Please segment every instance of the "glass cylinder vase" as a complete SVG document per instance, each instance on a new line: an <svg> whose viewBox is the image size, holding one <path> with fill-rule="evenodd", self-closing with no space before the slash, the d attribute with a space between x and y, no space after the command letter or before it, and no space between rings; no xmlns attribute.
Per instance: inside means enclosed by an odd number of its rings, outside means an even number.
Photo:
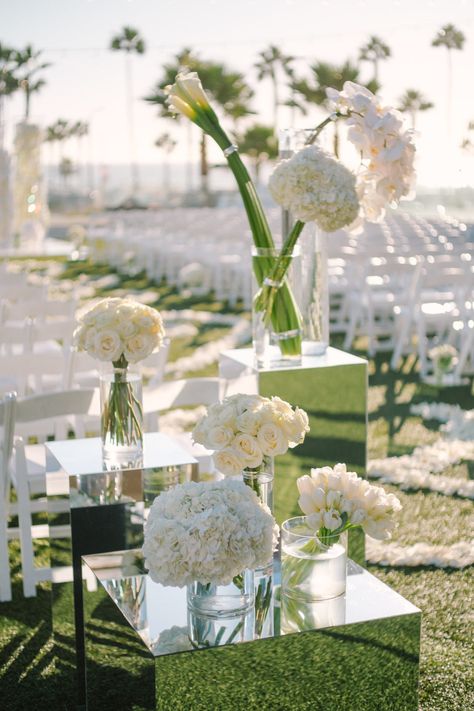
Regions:
<svg viewBox="0 0 474 711"><path fill-rule="evenodd" d="M124 467L136 465L142 456L143 444L143 425L142 386L141 375L126 368L113 368L110 372L100 373L101 431L103 457L105 461L113 466Z"/></svg>
<svg viewBox="0 0 474 711"><path fill-rule="evenodd" d="M301 282L301 253L298 245L284 258L285 273L282 278L276 278L273 273L279 254L279 248L260 248L253 246L252 251L253 275L252 321L252 336L254 353L257 366L263 368L294 366L301 363L302 349L302 320L299 306ZM262 302L262 295L266 296Z"/></svg>
<svg viewBox="0 0 474 711"><path fill-rule="evenodd" d="M329 533L323 537L318 537L317 533L306 523L306 517L294 517L282 523L281 533L282 594L303 601L313 601L330 599L343 594L346 589L347 563L347 532L335 535Z"/></svg>
<svg viewBox="0 0 474 711"><path fill-rule="evenodd" d="M298 240L298 244L301 249L301 272L300 293L298 305L302 316L302 355L323 355L326 351L329 344L329 290L326 233L319 228L316 223L312 222L306 224ZM285 129L279 132L279 159L289 159L295 152L304 148L313 133L313 129ZM286 210L282 210L282 232L284 236L288 235L295 221L290 213Z"/></svg>
<svg viewBox="0 0 474 711"><path fill-rule="evenodd" d="M253 489L259 498L270 510L273 514L273 494L274 472L274 458L269 456L264 456L262 464L256 468L245 468L242 472L243 482Z"/></svg>
<svg viewBox="0 0 474 711"><path fill-rule="evenodd" d="M188 608L200 616L206 616L212 618L231 617L240 613L244 613L254 605L254 571L246 569L227 584L203 583L196 581L187 586L187 600Z"/></svg>

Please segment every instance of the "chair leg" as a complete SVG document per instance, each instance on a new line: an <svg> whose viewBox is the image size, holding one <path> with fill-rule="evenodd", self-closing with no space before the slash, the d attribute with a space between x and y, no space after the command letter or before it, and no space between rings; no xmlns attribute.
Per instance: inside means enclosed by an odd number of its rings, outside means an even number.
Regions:
<svg viewBox="0 0 474 711"><path fill-rule="evenodd" d="M6 500L2 493L0 500L0 602L12 601L12 594L10 572L9 554L7 530L8 526L8 512Z"/></svg>
<svg viewBox="0 0 474 711"><path fill-rule="evenodd" d="M20 535L21 557L23 584L23 592L25 597L32 597L36 596L36 584L32 530L32 520L30 506L30 499L27 475L27 468L25 452L23 442L21 441L16 443L16 454L15 458L16 466L16 487L18 502L18 512Z"/></svg>

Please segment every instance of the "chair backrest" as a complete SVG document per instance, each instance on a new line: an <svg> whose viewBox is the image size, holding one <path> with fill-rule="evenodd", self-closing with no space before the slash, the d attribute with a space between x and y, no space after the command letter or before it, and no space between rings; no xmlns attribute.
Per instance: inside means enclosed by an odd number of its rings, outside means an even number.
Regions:
<svg viewBox="0 0 474 711"><path fill-rule="evenodd" d="M155 388L144 390L144 400L143 404L145 413L156 412L160 412L174 408L190 406L209 405L218 402L220 394L220 383L219 378L205 377L171 381L162 383Z"/></svg>
<svg viewBox="0 0 474 711"><path fill-rule="evenodd" d="M8 355L0 355L0 386L2 377L14 383L14 388L22 395L26 394L29 384L33 381L33 390L41 392L44 386L43 378L47 376L57 376L57 385L63 389L66 375L66 358L62 350L58 352L44 353L22 353L14 356Z"/></svg>
<svg viewBox="0 0 474 711"><path fill-rule="evenodd" d="M16 393L9 391L0 402L0 479L1 489L0 493L2 497L6 496L9 485L9 463L12 452L13 446L15 422L16 398Z"/></svg>
<svg viewBox="0 0 474 711"><path fill-rule="evenodd" d="M40 441L44 441L49 436L65 438L70 425L67 420L72 416L81 417L92 415L98 416L100 412L100 398L98 389L84 389L80 390L64 390L39 394L18 398L14 411L14 434L27 439L33 436Z"/></svg>

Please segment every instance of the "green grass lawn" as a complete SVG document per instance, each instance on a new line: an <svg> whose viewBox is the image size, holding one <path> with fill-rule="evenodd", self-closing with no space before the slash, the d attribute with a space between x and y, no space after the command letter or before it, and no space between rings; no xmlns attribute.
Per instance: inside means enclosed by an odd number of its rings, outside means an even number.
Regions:
<svg viewBox="0 0 474 711"><path fill-rule="evenodd" d="M423 711L468 711L474 708L474 651L472 641L472 594L474 579L472 567L463 571L428 568L385 568L370 565L371 571L421 609L423 614L420 678L420 706ZM11 543L11 558L14 574L14 602L0 604L0 709L7 711L66 709L68 691L53 666L48 585L42 584L35 599L23 600L21 592L18 543ZM436 438L438 424L425 422L409 413L410 404L426 400L458 403L465 409L474 408L471 386L441 390L419 383L415 359L408 357L400 372L394 373L388 368L389 354L382 354L370 362L369 411L369 457L400 455L412 451L415 446L431 442ZM472 501L420 491L404 492L390 485L401 499L404 507L395 540L406 545L421 542L450 544L471 539L474 526ZM116 287L96 290L102 296L145 289L156 291L156 307L161 309L190 308L219 312L226 311L226 305L217 303L211 298L182 296L174 288L150 285L141 273L133 278L120 278ZM171 356L173 360L192 353L197 346L223 335L228 329L212 325L199 328L195 337L179 339L172 345ZM66 263L57 278L76 281L82 273L88 275L87 283L110 273L110 268L86 263ZM467 464L459 464L443 474L465 477L470 476ZM47 544L42 540L38 545L38 559L44 563L47 558ZM187 375L215 375L218 369L214 366ZM48 267L49 261L29 265L40 274ZM343 711L336 705L327 711ZM71 651L64 649L66 658ZM361 341L359 352L363 354Z"/></svg>

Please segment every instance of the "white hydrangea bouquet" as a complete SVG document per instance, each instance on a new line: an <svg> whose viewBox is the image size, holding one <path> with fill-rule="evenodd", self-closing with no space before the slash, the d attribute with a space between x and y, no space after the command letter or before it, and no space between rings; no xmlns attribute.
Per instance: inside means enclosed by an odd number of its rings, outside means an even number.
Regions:
<svg viewBox="0 0 474 711"><path fill-rule="evenodd" d="M213 459L217 469L226 476L236 476L243 472L259 473L266 464L265 458L285 454L289 448L293 448L302 443L309 428L309 421L306 412L298 407L294 408L287 402L277 397L268 398L258 395L249 395L237 394L226 398L222 403L213 404L209 407L205 416L199 420L193 431L194 441L214 451ZM252 479L256 493L260 495L257 479Z"/></svg>
<svg viewBox="0 0 474 711"><path fill-rule="evenodd" d="M129 371L129 364L134 364L144 359L161 346L164 335L164 329L161 317L157 310L127 298L108 298L100 301L80 314L77 319L78 324L73 337L75 347L98 360L111 363L113 367L113 374L105 378L106 385L101 382L102 416L101 427L104 446L128 448L140 444L142 440L142 426L141 383L139 377L131 378Z"/></svg>
<svg viewBox="0 0 474 711"><path fill-rule="evenodd" d="M381 487L372 485L354 472L348 472L345 464L337 464L334 468L326 467L311 469L311 476L305 475L296 480L299 493L299 506L305 515L308 526L316 532L319 540L324 544L328 542L335 543L343 532L360 526L368 536L378 539L390 539L396 524L395 515L401 510L402 506L399 500L394 494L388 493Z"/></svg>
<svg viewBox="0 0 474 711"><path fill-rule="evenodd" d="M458 361L458 352L456 348L449 344L442 344L431 348L428 354L433 363L435 376L438 382L441 382L444 375L452 371L452 370Z"/></svg>
<svg viewBox="0 0 474 711"><path fill-rule="evenodd" d="M151 507L145 527L143 551L146 566L153 580L161 585L183 587L196 581L206 586L215 585L226 585L238 578L245 569L254 569L265 564L276 546L278 539L278 528L270 512L251 489L240 481L224 479L216 482L189 482L175 487L157 497Z"/></svg>
<svg viewBox="0 0 474 711"><path fill-rule="evenodd" d="M415 174L413 165L415 149L411 132L406 130L400 112L383 105L380 99L358 84L346 81L342 92L329 88L326 93L334 109L329 117L317 126L308 140L309 145L289 159L278 164L268 186L275 200L291 213L296 221L283 243L279 256L253 260L255 276L260 287L254 301L255 310L262 313L264 321L278 335L282 356L299 356L302 348L301 315L285 276L290 264L290 257L306 222L314 220L326 231L334 231L344 227L355 228L364 220L377 221L383 218L385 205L397 205L400 199L412 197ZM234 144L222 128L196 72L178 73L174 84L166 89L168 106L172 112L186 116L214 140L223 151L237 182L248 218L255 246L261 249L275 249L275 244L257 192ZM332 156L313 144L327 124L344 119L349 127L349 140L356 146L361 158L359 170L354 174Z"/></svg>

